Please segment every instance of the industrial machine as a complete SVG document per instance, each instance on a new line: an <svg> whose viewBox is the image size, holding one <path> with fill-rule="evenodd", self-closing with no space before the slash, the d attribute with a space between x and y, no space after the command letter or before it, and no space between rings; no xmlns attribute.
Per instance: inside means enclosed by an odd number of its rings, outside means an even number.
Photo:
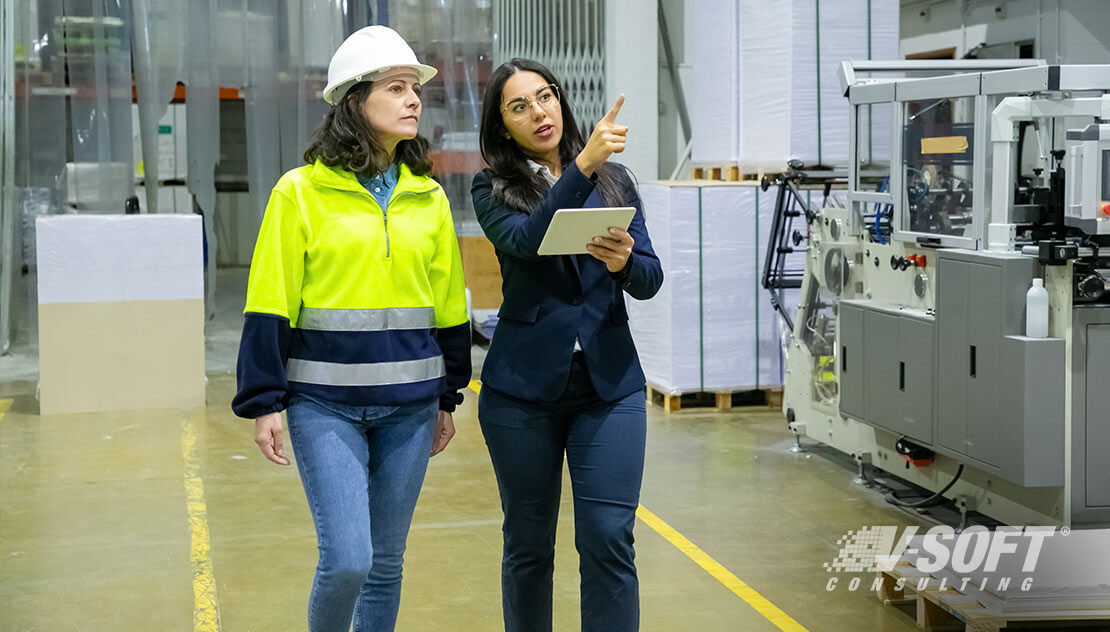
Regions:
<svg viewBox="0 0 1110 632"><path fill-rule="evenodd" d="M764 281L773 290L784 252L804 247L805 268L787 352L783 408L791 430L853 456L863 472L876 467L930 491L966 512L975 511L1007 524L1104 526L1110 522L1110 193L1110 65L1051 65L1039 60L970 60L945 62L845 62L840 69L841 88L853 107L846 204L813 204L776 219L777 241L769 250ZM1050 310L1048 337L1026 337L1026 295L1036 277L1045 280ZM780 179L780 197L797 197L796 182ZM877 121L890 121L889 135L875 132ZM791 279L778 279L778 287L791 287Z"/></svg>

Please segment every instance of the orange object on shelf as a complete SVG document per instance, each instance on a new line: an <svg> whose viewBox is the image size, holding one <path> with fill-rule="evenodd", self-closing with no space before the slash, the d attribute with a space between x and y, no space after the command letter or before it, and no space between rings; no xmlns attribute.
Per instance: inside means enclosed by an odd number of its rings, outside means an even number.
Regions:
<svg viewBox="0 0 1110 632"><path fill-rule="evenodd" d="M239 89L232 88L219 87L219 100L238 100L243 98ZM172 100L173 102L184 103L186 99L186 86L179 82L176 86ZM132 86L132 101L137 103L137 90L134 84Z"/></svg>

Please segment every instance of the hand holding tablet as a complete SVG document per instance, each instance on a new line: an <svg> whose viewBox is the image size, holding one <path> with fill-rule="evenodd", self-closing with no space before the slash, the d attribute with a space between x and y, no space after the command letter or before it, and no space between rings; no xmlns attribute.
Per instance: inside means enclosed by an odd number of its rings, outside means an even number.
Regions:
<svg viewBox="0 0 1110 632"><path fill-rule="evenodd" d="M538 249L538 255L559 255L592 254L587 246L593 244L596 237L611 238L610 227L617 227L626 232L635 214L635 209L631 207L604 207L602 208L570 208L557 210Z"/></svg>

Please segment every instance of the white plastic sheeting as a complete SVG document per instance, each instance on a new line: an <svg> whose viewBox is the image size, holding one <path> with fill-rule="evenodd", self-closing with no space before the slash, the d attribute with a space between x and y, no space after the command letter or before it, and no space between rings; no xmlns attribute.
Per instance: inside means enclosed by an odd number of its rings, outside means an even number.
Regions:
<svg viewBox="0 0 1110 632"><path fill-rule="evenodd" d="M809 164L845 165L848 158L849 104L838 88L837 67L845 60L897 58L899 7L896 0L783 0L769 3L756 0L714 0L699 5L687 33L692 42L692 81L686 97L691 106L693 135L692 160L694 164L738 164L742 170L782 170L789 159L798 158ZM871 120L877 140L880 135L890 136L890 117Z"/></svg>
<svg viewBox="0 0 1110 632"><path fill-rule="evenodd" d="M130 26L126 0L106 0L90 3L79 0L64 0L64 15L55 18L55 38L61 32L61 48L69 78L70 122L73 162L84 165L78 172L89 176L75 186L86 194L75 202L78 212L123 212L126 199L132 195L131 167L132 163L131 104L132 88Z"/></svg>
<svg viewBox="0 0 1110 632"><path fill-rule="evenodd" d="M640 192L653 245L663 264L665 281L657 296L647 301L629 300L631 329L648 382L663 392L724 391L781 386L780 320L770 306L768 294L759 287L774 195L751 186L681 182L642 183Z"/></svg>
<svg viewBox="0 0 1110 632"><path fill-rule="evenodd" d="M220 156L219 87L241 89L246 107L248 177L254 226L259 225L270 190L284 171L297 167L312 131L328 108L318 95L323 84L330 55L345 36L343 0L195 0L184 4L176 0L131 0L135 64L135 79L144 156L158 156L158 123L172 97L177 82L186 85L186 183L204 217L208 261L216 261L219 246L215 231L216 193L214 170ZM164 181L179 174L161 174L155 158L144 160L147 212L158 212ZM208 266L209 310L215 290L215 266Z"/></svg>
<svg viewBox="0 0 1110 632"><path fill-rule="evenodd" d="M189 206L164 190L183 174L160 173L158 162L158 124L179 83L185 84L186 156L185 184L205 222L208 306L212 311L218 245L215 230L216 196L215 165L221 161L220 88L238 89L245 111L248 163L245 184L241 178L227 185L240 193L248 183L251 204L237 207L244 216L229 224L256 232L271 188L283 172L301 165L304 148L329 107L320 97L332 52L350 32L377 21L397 28L424 60L441 69L439 77L426 87L421 133L432 141L432 152L477 153L476 138L481 91L491 63L492 31L490 0L392 0L367 3L338 0L19 0L3 6L14 7L13 20L5 14L4 28L12 32L14 116L14 163L13 176L5 177L2 225L11 227L12 246L0 273L7 277L27 263L33 268L35 217L70 212L123 213L127 199L135 194L135 162L144 162L143 212L159 212L159 200L173 199L176 213ZM438 172L454 205L471 220L469 184L481 158L467 162L451 156L452 172ZM0 287L0 350L12 325L10 294ZM137 102L140 151L133 155L132 71ZM28 295L28 310L37 304L33 276L11 291Z"/></svg>
<svg viewBox="0 0 1110 632"><path fill-rule="evenodd" d="M470 189L474 174L485 166L479 151L478 135L483 93L494 61L493 9L488 1L472 0L442 3L437 0L394 0L389 15L389 25L405 37L421 61L437 68L439 72L424 88L420 133L428 139L437 179L443 187L450 202L457 235L462 236L481 236L482 232L473 210Z"/></svg>
<svg viewBox="0 0 1110 632"><path fill-rule="evenodd" d="M4 28L12 28L14 124L10 129L5 123L5 132L14 135L11 177L6 169L1 193L6 198L2 220L4 231L13 231L4 244L2 272L6 286L0 297L0 352L6 351L11 341L35 337L35 284L26 282L19 273L25 267L34 274L34 227L36 217L61 212L65 204L67 147L65 60L57 20L63 13L62 0L39 0L35 2L14 2L14 14L5 13ZM26 310L15 310L25 304Z"/></svg>

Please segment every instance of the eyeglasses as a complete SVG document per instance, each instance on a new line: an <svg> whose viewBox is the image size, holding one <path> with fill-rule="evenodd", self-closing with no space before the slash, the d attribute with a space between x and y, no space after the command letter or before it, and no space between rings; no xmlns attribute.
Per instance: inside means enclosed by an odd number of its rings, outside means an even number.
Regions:
<svg viewBox="0 0 1110 632"><path fill-rule="evenodd" d="M558 108L559 100L559 90L557 84L550 84L538 90L533 98L524 96L513 99L501 108L507 117L514 122L520 122L529 117L534 105L538 103L544 111L553 111Z"/></svg>

